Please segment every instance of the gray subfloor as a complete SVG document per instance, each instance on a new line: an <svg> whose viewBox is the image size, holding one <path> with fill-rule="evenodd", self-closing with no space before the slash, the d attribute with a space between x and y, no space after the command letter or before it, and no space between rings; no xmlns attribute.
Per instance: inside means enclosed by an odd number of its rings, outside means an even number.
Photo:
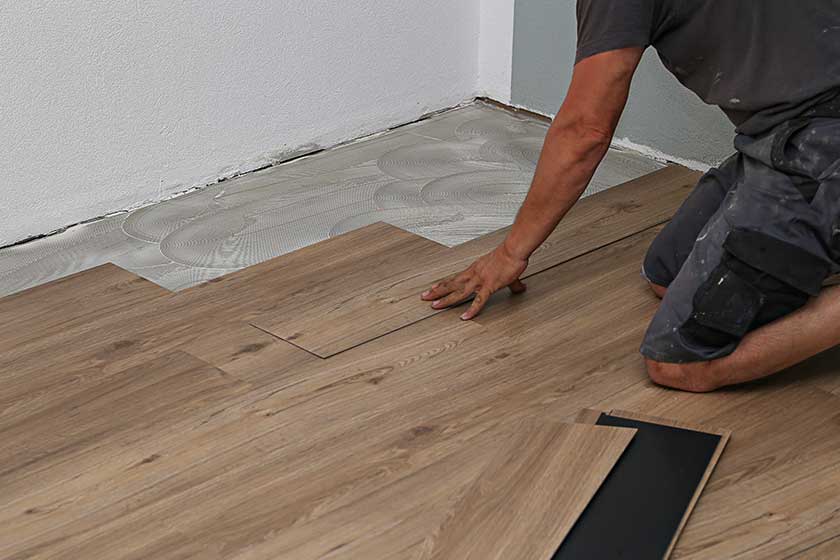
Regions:
<svg viewBox="0 0 840 560"><path fill-rule="evenodd" d="M381 220L449 246L453 246L510 224L527 191L547 128L546 123L477 102L384 134L210 186L178 198L80 226L52 236L0 250L0 295L5 295L110 261L171 290L182 289ZM662 164L631 152L610 150L587 191L588 195L656 170Z"/></svg>

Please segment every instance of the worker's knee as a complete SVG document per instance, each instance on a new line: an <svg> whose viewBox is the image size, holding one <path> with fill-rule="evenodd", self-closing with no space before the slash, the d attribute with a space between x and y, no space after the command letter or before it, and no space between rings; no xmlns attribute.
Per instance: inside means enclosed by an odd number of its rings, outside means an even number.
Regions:
<svg viewBox="0 0 840 560"><path fill-rule="evenodd" d="M710 392L722 386L717 377L712 362L674 363L661 362L645 358L648 375L653 382L660 385L680 390L699 393Z"/></svg>
<svg viewBox="0 0 840 560"><path fill-rule="evenodd" d="M667 291L667 288L648 280L648 284L652 292L660 299L664 298Z"/></svg>

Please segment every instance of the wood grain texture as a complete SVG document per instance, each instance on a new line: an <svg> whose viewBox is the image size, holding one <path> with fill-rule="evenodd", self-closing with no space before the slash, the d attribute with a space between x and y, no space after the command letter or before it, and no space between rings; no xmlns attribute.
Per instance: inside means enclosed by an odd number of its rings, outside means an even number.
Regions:
<svg viewBox="0 0 840 560"><path fill-rule="evenodd" d="M93 364L89 363L73 372L68 371L72 353L79 345L58 343L72 332L78 340L96 343L102 332L95 327L104 316L117 321L125 314L148 308L171 297L171 293L129 272L110 264L100 266L0 299L0 315L3 319L0 329L0 426L8 420L17 421L41 406L47 406L61 395L83 390L92 373ZM123 338L116 338L114 353L124 352L131 344ZM90 357L102 362L101 348Z"/></svg>
<svg viewBox="0 0 840 560"><path fill-rule="evenodd" d="M0 353L12 352L16 347L52 334L81 325L105 313L117 313L124 309L148 304L157 298L166 297L170 292L136 275L111 264L105 264L0 299Z"/></svg>
<svg viewBox="0 0 840 560"><path fill-rule="evenodd" d="M180 435L183 425L198 413L209 414L218 403L241 395L247 385L183 352L175 352L113 376L82 395L73 395L36 414L25 417L16 423L6 423L0 431L0 484L3 488L3 505L7 513L9 506L23 514L0 520L5 537L15 536L15 540L0 539L0 550L14 543L23 544L28 538L44 531L55 532L58 527L99 508L98 496L109 493L120 494L120 486L134 475L142 476L143 466L161 459L166 453L167 440ZM87 480L95 483L88 491L79 492ZM151 448L137 445L137 441L152 443ZM21 500L28 502L27 506L19 505Z"/></svg>
<svg viewBox="0 0 840 560"><path fill-rule="evenodd" d="M355 274L337 272L326 277L309 279L313 284L296 292L283 310L279 307L260 314L250 322L257 327L295 344L321 357L326 358L439 312L419 299L419 294L441 278L459 272L480 256L496 247L507 233L506 229L463 244L449 251L436 250L419 240L408 240L398 249L385 245L382 252L368 258L364 267L354 266ZM588 197L575 206L543 245L535 252L523 277L527 277L665 221L671 216L698 178L698 174L678 166L671 166L620 186ZM345 239L336 239L323 243L317 262L328 262L330 254L344 254ZM380 236L399 237L383 231L381 224L366 235L361 231L357 234L359 244L368 247ZM273 276L267 271L259 281L276 286L286 284L284 268L280 275Z"/></svg>
<svg viewBox="0 0 840 560"><path fill-rule="evenodd" d="M189 290L111 312L87 312L84 319L37 334L11 349L0 347L0 429L9 437L0 460L10 471L0 482L0 558L417 558L493 457L498 427L533 416L547 423L571 421L582 408L623 409L699 425L730 427L734 434L673 551L676 558L783 558L814 549L840 533L837 505L840 494L840 397L828 392L840 369L831 358L805 364L768 381L706 395L686 394L655 387L647 380L638 345L658 302L638 275L639 265L656 230L650 229L530 276L528 293L514 299L501 293L475 322L458 321L458 310L443 311L323 360L247 324L264 312L281 313L288 301L332 269L322 263L318 246ZM364 231L342 236L344 249L326 251L337 270L382 266L376 256L394 241Z"/></svg>
<svg viewBox="0 0 840 560"><path fill-rule="evenodd" d="M731 436L731 431L727 429L703 427L679 420L652 416L636 412L617 410L611 410L605 414L615 417L689 430L718 435L720 439L705 471L694 492L693 496L688 504L663 558L669 559L682 532L694 508L714 470ZM578 414L577 418L579 422L587 424L594 424L600 416L601 412L587 409Z"/></svg>
<svg viewBox="0 0 840 560"><path fill-rule="evenodd" d="M527 414L526 399L508 401L517 389L539 388L532 398L570 412L579 409L579 401L603 398L637 380L609 373L595 374L574 365L603 344L615 348L616 340L597 340L597 333L618 319L613 301L590 301L594 308L582 310L601 317L580 332L596 344L567 347L563 360L545 354L551 340L529 337L529 346L520 346L505 332L494 333L479 325L461 322L443 314L398 332L325 361L306 362L294 370L303 382L270 381L209 411L185 417L176 434L166 438L164 454L155 438L137 442L132 451L145 456L162 455L135 474L109 471L89 475L44 499L34 478L12 508L0 509L0 527L32 507L61 504L40 519L42 530L8 551L42 557L83 557L106 549L122 551L117 557L185 557L216 549L221 557L281 558L293 534L325 534L318 542L342 547L352 559L356 550L377 551L381 539L406 544L388 511L375 510L377 491L439 463L442 458L465 448L472 457L481 445L471 443L500 422ZM559 278L604 282L603 275L614 276L619 286L638 276L635 264L651 234L614 249L628 264L591 270L595 256L577 260L534 283L534 294L548 294ZM419 510L409 508L407 513L428 536L440 522L436 502ZM578 290L555 294L557 305L566 306L582 301ZM56 535L42 532L59 519L67 521ZM73 504L96 503L96 510L83 515ZM632 334L617 346L630 352L635 342ZM343 528L349 518L358 528L349 539ZM178 520L176 533L157 520ZM412 535L417 530L413 522L399 524ZM488 359L486 347L495 346L498 350ZM79 502L78 491L92 502ZM530 305L520 313L533 314ZM576 385L574 393L561 388ZM430 478L440 480L444 470Z"/></svg>
<svg viewBox="0 0 840 560"><path fill-rule="evenodd" d="M515 424L507 438L509 442L499 451L458 503L437 534L426 540L423 558L442 560L457 559L507 559L511 558L550 559L632 439L635 430L566 424L551 424L530 419Z"/></svg>
<svg viewBox="0 0 840 560"><path fill-rule="evenodd" d="M826 540L807 549L788 557L791 560L835 560L840 557L840 535Z"/></svg>

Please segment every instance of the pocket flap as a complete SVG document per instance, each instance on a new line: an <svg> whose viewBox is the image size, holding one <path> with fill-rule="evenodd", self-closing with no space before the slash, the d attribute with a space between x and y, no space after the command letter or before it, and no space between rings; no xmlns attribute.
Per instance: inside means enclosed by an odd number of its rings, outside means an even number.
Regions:
<svg viewBox="0 0 840 560"><path fill-rule="evenodd" d="M801 291L813 296L819 295L822 284L830 269L830 265L823 259L797 246L757 231L742 229L735 229L728 234L724 244L724 249L743 262Z"/></svg>
<svg viewBox="0 0 840 560"><path fill-rule="evenodd" d="M719 265L695 294L692 319L701 325L740 338L746 334L764 303L764 296L760 291L724 265Z"/></svg>

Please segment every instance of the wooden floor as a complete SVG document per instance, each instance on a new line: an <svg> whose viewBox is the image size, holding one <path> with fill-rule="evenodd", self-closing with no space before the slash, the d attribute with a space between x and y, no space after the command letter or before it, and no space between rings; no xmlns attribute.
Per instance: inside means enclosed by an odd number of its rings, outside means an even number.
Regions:
<svg viewBox="0 0 840 560"><path fill-rule="evenodd" d="M484 313L471 323L458 320L459 309L435 313L417 299L419 289L492 247L504 232L449 249L379 223L173 295L109 264L0 300L0 558L433 558L466 542L452 516L466 514L480 533L504 539L493 544L502 547L524 537L491 512L471 507L470 490L482 476L496 484L512 466L492 462L498 434L573 421L583 408L624 410L732 431L731 440L674 549L675 558L834 558L840 548L840 351L829 352L767 381L701 396L656 388L646 378L636 349L657 302L639 277L639 265L650 241L696 180L697 175L676 166L584 200L533 259L524 295L497 294ZM580 499L566 494L554 498L569 505ZM559 470L543 469L532 477L558 475ZM536 441L555 441L537 429ZM533 515L551 518L541 505Z"/></svg>

